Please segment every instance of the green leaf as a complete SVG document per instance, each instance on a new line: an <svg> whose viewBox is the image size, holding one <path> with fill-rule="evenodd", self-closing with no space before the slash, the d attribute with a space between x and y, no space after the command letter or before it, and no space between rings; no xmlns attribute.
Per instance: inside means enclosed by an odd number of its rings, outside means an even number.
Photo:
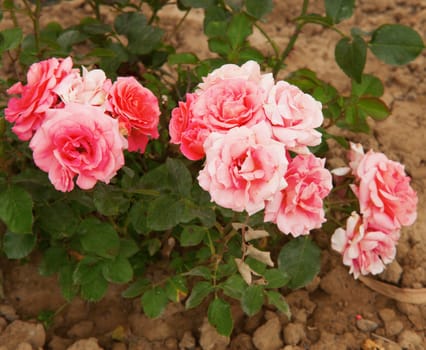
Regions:
<svg viewBox="0 0 426 350"><path fill-rule="evenodd" d="M110 186L100 184L100 185L95 188L94 193L93 201L96 208L99 213L106 216L114 216L127 211L130 204L130 200L126 197L122 191L117 189Z"/></svg>
<svg viewBox="0 0 426 350"><path fill-rule="evenodd" d="M66 203L62 202L56 202L42 207L37 210L38 221L37 222L40 226L43 231L50 234L52 238L59 239L72 236L76 232L79 222L79 218L76 214L71 206Z"/></svg>
<svg viewBox="0 0 426 350"><path fill-rule="evenodd" d="M291 318L291 314L289 306L286 301L285 299L279 292L275 291L267 291L266 293L268 298L268 302L273 305L281 312L286 315L289 320Z"/></svg>
<svg viewBox="0 0 426 350"><path fill-rule="evenodd" d="M213 291L213 287L211 283L206 281L203 281L196 283L192 289L190 294L188 298L185 303L185 308L188 309L193 308L197 306Z"/></svg>
<svg viewBox="0 0 426 350"><path fill-rule="evenodd" d="M0 52L5 52L3 51L11 50L18 47L22 41L23 37L23 33L21 28L10 28L8 29L4 29L4 30L0 32Z"/></svg>
<svg viewBox="0 0 426 350"><path fill-rule="evenodd" d="M422 38L416 31L409 27L399 24L384 24L378 28L373 32L369 47L375 56L387 64L396 65L403 65L415 59L422 51L425 47Z"/></svg>
<svg viewBox="0 0 426 350"><path fill-rule="evenodd" d="M170 54L168 57L168 64L172 65L175 64L195 64L199 62L198 58L195 54L191 53L177 53L175 54Z"/></svg>
<svg viewBox="0 0 426 350"><path fill-rule="evenodd" d="M231 47L229 43L224 40L220 38L212 38L208 39L208 46L210 51L217 53L220 55L225 56L231 51Z"/></svg>
<svg viewBox="0 0 426 350"><path fill-rule="evenodd" d="M367 115L371 117L376 120L384 120L390 115L390 111L386 104L380 99L375 97L364 97L360 98L357 104L359 109L363 111Z"/></svg>
<svg viewBox="0 0 426 350"><path fill-rule="evenodd" d="M181 234L180 239L180 243L182 247L195 246L201 243L201 242L208 232L208 229L202 226L196 225L188 225L186 226L185 226Z"/></svg>
<svg viewBox="0 0 426 350"><path fill-rule="evenodd" d="M250 285L245 291L242 297L241 301L242 309L248 316L252 316L259 312L263 305L264 301L264 287L260 285Z"/></svg>
<svg viewBox="0 0 426 350"><path fill-rule="evenodd" d="M85 35L81 33L77 30L68 30L59 35L57 39L58 44L60 45L62 49L67 50L68 50L75 44L83 41L86 39L86 35Z"/></svg>
<svg viewBox="0 0 426 350"><path fill-rule="evenodd" d="M325 0L326 13L328 17L332 19L333 23L338 23L345 19L350 18L352 15L355 4L355 0Z"/></svg>
<svg viewBox="0 0 426 350"><path fill-rule="evenodd" d="M33 216L32 214L33 202L29 193L23 189L17 186L11 186L0 193L0 217L7 226L9 230L15 233L32 233Z"/></svg>
<svg viewBox="0 0 426 350"><path fill-rule="evenodd" d="M252 33L252 25L250 19L243 13L237 13L232 19L229 25L228 29L226 33L232 48L235 49L241 46L249 35Z"/></svg>
<svg viewBox="0 0 426 350"><path fill-rule="evenodd" d="M163 195L150 202L149 207L147 213L147 226L152 230L160 231L172 228L181 222L184 213L184 209L181 202L172 196L170 195Z"/></svg>
<svg viewBox="0 0 426 350"><path fill-rule="evenodd" d="M147 279L143 278L141 278L130 284L128 288L121 293L122 298L133 298L138 296L142 294L147 288L150 284L150 283Z"/></svg>
<svg viewBox="0 0 426 350"><path fill-rule="evenodd" d="M256 19L260 19L264 16L272 11L273 7L273 1L271 0L246 0L245 3L246 9L248 14L256 18Z"/></svg>
<svg viewBox="0 0 426 350"><path fill-rule="evenodd" d="M290 277L290 282L286 285L290 288L295 289L300 288L308 284L315 276L319 272L320 266L320 250L308 237L299 237L292 240L283 247L280 252L278 258L278 268Z"/></svg>
<svg viewBox="0 0 426 350"><path fill-rule="evenodd" d="M110 282L119 283L126 283L133 279L133 269L128 259L120 256L118 256L113 260L109 260L104 263L102 271L105 279Z"/></svg>
<svg viewBox="0 0 426 350"><path fill-rule="evenodd" d="M120 240L118 235L113 226L108 223L102 222L94 218L88 218L81 223L80 228L81 236L80 241L84 250L89 253L93 253L99 256L109 258L116 256L118 254L120 246Z"/></svg>
<svg viewBox="0 0 426 350"><path fill-rule="evenodd" d="M166 166L168 171L170 175L170 181L173 185L175 190L176 191L183 196L189 196L192 186L192 177L190 172L181 160L169 158L166 161Z"/></svg>
<svg viewBox="0 0 426 350"><path fill-rule="evenodd" d="M211 279L211 270L208 268L204 266L197 266L185 273L185 275L190 276L194 276L203 277L203 278L208 280Z"/></svg>
<svg viewBox="0 0 426 350"><path fill-rule="evenodd" d="M229 303L224 300L219 298L215 298L209 305L208 310L208 319L209 323L215 327L219 334L228 337L231 335L233 328L233 321L232 317L231 310Z"/></svg>
<svg viewBox="0 0 426 350"><path fill-rule="evenodd" d="M73 265L69 263L63 266L60 266L59 275L58 279L62 294L67 301L71 301L73 299L77 292L77 287L74 285L73 280L73 271L74 273Z"/></svg>
<svg viewBox="0 0 426 350"><path fill-rule="evenodd" d="M361 81L362 74L366 61L366 54L367 46L364 40L359 36L355 36L351 43L349 38L346 37L341 39L337 44L335 48L335 59L339 66L344 72L345 74L359 82Z"/></svg>
<svg viewBox="0 0 426 350"><path fill-rule="evenodd" d="M226 295L235 299L241 299L247 287L247 284L240 275L235 274L231 276L220 286L224 293Z"/></svg>
<svg viewBox="0 0 426 350"><path fill-rule="evenodd" d="M360 83L355 82L357 81L352 80L352 95L359 96L357 97L364 96L381 97L384 92L384 88L381 80L374 76L368 74L364 74Z"/></svg>
<svg viewBox="0 0 426 350"><path fill-rule="evenodd" d="M289 282L290 278L286 273L278 269L267 269L263 275L267 282L267 287L270 288L280 288L284 286Z"/></svg>
<svg viewBox="0 0 426 350"><path fill-rule="evenodd" d="M144 312L148 317L153 318L160 316L169 301L166 294L165 290L161 287L154 287L143 294L141 298L142 307Z"/></svg>
<svg viewBox="0 0 426 350"><path fill-rule="evenodd" d="M25 257L31 253L35 246L36 242L36 236L31 234L23 234L15 233L8 231L3 235L3 250L9 259L20 259Z"/></svg>
<svg viewBox="0 0 426 350"><path fill-rule="evenodd" d="M130 210L129 215L130 221L132 225L132 226L136 231L137 233L142 234L147 234L149 233L149 229L147 225L148 206L147 202L140 200L136 202L135 202Z"/></svg>
<svg viewBox="0 0 426 350"><path fill-rule="evenodd" d="M317 24L321 25L325 27L331 27L333 24L332 19L326 16L322 16L318 14L308 14L297 17L296 20L301 22L304 23L310 23Z"/></svg>
<svg viewBox="0 0 426 350"><path fill-rule="evenodd" d="M123 257L128 258L132 256L138 252L139 250L139 248L135 241L131 239L120 239L120 244L119 255Z"/></svg>
<svg viewBox="0 0 426 350"><path fill-rule="evenodd" d="M187 8L207 8L215 3L215 0L180 0L181 4Z"/></svg>
<svg viewBox="0 0 426 350"><path fill-rule="evenodd" d="M73 273L73 282L76 284L88 284L95 280L97 277L102 275L102 267L99 263L98 259L91 257L85 257L79 261Z"/></svg>
<svg viewBox="0 0 426 350"><path fill-rule="evenodd" d="M81 285L80 290L80 291L82 298L88 301L94 302L98 301L102 299L106 293L108 286L108 282L104 279L102 275L99 274L93 279L91 283L83 284Z"/></svg>
<svg viewBox="0 0 426 350"><path fill-rule="evenodd" d="M53 274L58 272L62 266L66 265L68 262L67 252L64 247L60 246L53 246L44 251L43 254L42 261L39 267L39 273L44 276L49 276Z"/></svg>
<svg viewBox="0 0 426 350"><path fill-rule="evenodd" d="M188 289L186 285L186 282L184 278L180 276L176 276L169 278L166 284L166 290L167 296L170 301L177 302L181 301L188 293Z"/></svg>
<svg viewBox="0 0 426 350"><path fill-rule="evenodd" d="M142 55L152 52L161 42L163 32L161 29L151 26L147 22L146 18L142 13L132 12L124 12L116 17L114 24L114 27L118 34L125 35L128 39L128 50L135 54Z"/></svg>

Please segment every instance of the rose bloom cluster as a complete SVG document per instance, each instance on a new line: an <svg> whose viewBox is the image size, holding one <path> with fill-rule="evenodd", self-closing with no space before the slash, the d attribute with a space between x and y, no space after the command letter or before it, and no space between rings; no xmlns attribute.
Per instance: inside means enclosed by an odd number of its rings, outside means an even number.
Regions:
<svg viewBox="0 0 426 350"><path fill-rule="evenodd" d="M337 171L340 175L349 172L354 176L355 180L351 187L359 202L360 213L355 212L347 219L346 228L338 228L332 236L332 248L343 255L343 263L350 267L350 272L357 278L361 275L382 273L386 265L394 260L396 253L396 246L400 236L401 227L413 224L417 215L417 194L410 185L410 179L406 174L404 168L400 163L390 160L382 153L370 151L365 154L361 145L357 144L351 144L349 168L342 168Z"/></svg>
<svg viewBox="0 0 426 350"><path fill-rule="evenodd" d="M316 129L323 123L322 105L311 96L302 92L299 88L284 81L275 82L271 73L261 74L260 66L255 61L249 61L242 65L227 64L211 72L197 87L194 93L188 93L185 99L173 110L169 128L171 142L178 145L182 154L191 160L200 160L205 158L204 165L198 176L199 185L210 194L212 201L223 207L240 212L246 210L249 216L264 209L264 221L276 223L281 232L295 236L306 235L313 229L320 227L325 220L323 201L332 188L332 178L330 173L325 167L325 160L317 158L310 152L308 147L318 145L321 141L321 135Z"/></svg>
<svg viewBox="0 0 426 350"><path fill-rule="evenodd" d="M48 173L49 179L57 190L65 192L73 190L75 176L77 185L83 189L92 189L98 180L108 184L124 164L124 150L144 152L149 139L159 137L158 128L160 112L158 100L150 90L144 87L133 77L120 77L113 83L102 70L96 69L89 71L83 67L81 72L73 67L72 59L68 57L63 59L53 58L35 63L28 69L26 85L18 82L8 89L7 93L12 96L5 111L5 119L13 124L12 130L20 140L28 141L33 153L34 162L39 168Z"/></svg>

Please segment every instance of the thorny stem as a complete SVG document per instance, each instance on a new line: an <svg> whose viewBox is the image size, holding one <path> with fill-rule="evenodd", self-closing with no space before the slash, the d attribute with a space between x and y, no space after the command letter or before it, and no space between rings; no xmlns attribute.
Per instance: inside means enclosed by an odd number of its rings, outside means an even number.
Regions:
<svg viewBox="0 0 426 350"><path fill-rule="evenodd" d="M276 77L280 69L281 65L286 59L290 53L293 49L296 41L302 29L305 24L304 22L299 22L296 26L295 30L293 34L290 38L289 42L287 46L281 55L280 59L276 63L273 69L273 76ZM303 3L301 12L300 16L304 16L307 12L308 6L309 4L309 0L304 0Z"/></svg>
<svg viewBox="0 0 426 350"><path fill-rule="evenodd" d="M38 56L40 56L40 25L41 5L41 0L36 0L35 3L35 8L34 12L31 10L31 6L28 0L24 0L24 4L27 10L27 12L33 23L34 36L35 46L36 51Z"/></svg>

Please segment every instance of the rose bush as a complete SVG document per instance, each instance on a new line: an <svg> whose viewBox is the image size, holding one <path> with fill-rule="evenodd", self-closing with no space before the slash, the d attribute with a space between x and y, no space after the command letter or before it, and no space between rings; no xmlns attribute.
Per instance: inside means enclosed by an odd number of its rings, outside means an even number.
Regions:
<svg viewBox="0 0 426 350"><path fill-rule="evenodd" d="M305 0L286 48L281 48L261 26L272 5L272 0L216 1L178 1L172 4L185 11L198 6L204 13L203 26L211 56L200 60L196 53L177 52L161 27L158 12L168 1L88 1L94 14L65 29L53 22L42 28L40 18L45 1L24 2L24 9L17 2L6 1L0 16L13 18L14 27L0 31L0 49L15 76L0 81L6 92L1 101L5 117L0 119L0 190L1 250L9 259L24 259L37 250L42 257L38 270L45 275L55 275L67 301L78 295L88 301L98 301L106 294L109 283L128 284L121 295L127 298L139 297L145 314L152 318L161 314L169 301L183 303L188 310L208 301L207 319L223 335L230 336L233 329L231 298L251 317L267 303L290 317L284 291L304 287L321 271L320 248L314 243L320 229L331 236L331 247L339 253L354 276L379 273L395 258L398 239L416 218L417 196L402 165L375 151L364 152L362 146L351 144L341 129L357 132L369 132L368 117L381 121L391 114L382 97L384 88L380 80L371 74L363 74L367 50L386 63L401 65L415 59L425 47L421 37L407 26L386 24L366 31L356 28L344 34L338 24L353 14L354 2L325 0L325 14L310 13ZM308 68L290 72L284 69L299 35L307 23L334 29L342 38L336 43L335 60L351 81L351 90L343 93ZM349 148L349 167L329 171L330 146ZM253 46L249 39L255 28L270 46L270 54ZM20 29L17 13L27 13L34 30L27 34ZM114 18L101 14L108 5ZM175 29L184 28L185 15ZM161 274L151 273L161 266Z"/></svg>

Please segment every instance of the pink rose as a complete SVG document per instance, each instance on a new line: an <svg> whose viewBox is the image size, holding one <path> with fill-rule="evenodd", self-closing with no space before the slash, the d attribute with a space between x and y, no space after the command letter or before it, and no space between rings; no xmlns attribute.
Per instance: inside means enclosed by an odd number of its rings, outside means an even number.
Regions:
<svg viewBox="0 0 426 350"><path fill-rule="evenodd" d="M191 123L189 127L182 133L181 140L180 149L183 155L185 155L188 159L193 160L198 160L202 159L205 155L204 143L211 131L204 127L204 126L197 123Z"/></svg>
<svg viewBox="0 0 426 350"><path fill-rule="evenodd" d="M307 151L306 146L313 146L318 145L321 141L321 133L314 129L320 127L323 121L322 109L322 105L311 96L302 92L299 88L284 81L279 81L270 91L264 106L265 113L272 126L274 137L278 140L284 143L287 147L299 152L306 153Z"/></svg>
<svg viewBox="0 0 426 350"><path fill-rule="evenodd" d="M209 192L212 200L223 207L238 211L246 210L250 215L264 208L265 201L271 198L274 193L283 189L286 185L283 176L287 168L287 163L284 146L280 143L271 139L270 130L265 123L261 123L251 128L243 127L235 127L225 134L214 132L210 134L204 145L206 152L206 160L204 168L199 173L198 180L201 187Z"/></svg>
<svg viewBox="0 0 426 350"><path fill-rule="evenodd" d="M233 64L226 64L208 74L207 77L203 77L203 82L198 85L199 89L206 90L212 86L223 80L234 79L241 79L250 81L256 83L260 87L261 87L265 95L271 88L274 84L273 76L271 73L261 74L260 66L257 62L253 61L248 61L241 66Z"/></svg>
<svg viewBox="0 0 426 350"><path fill-rule="evenodd" d="M64 103L74 102L84 104L88 104L96 106L101 106L105 103L108 92L111 85L111 80L107 79L105 74L101 69L96 69L89 71L84 67L82 69L83 73L82 77L77 71L67 76L56 86L54 90L60 97Z"/></svg>
<svg viewBox="0 0 426 350"><path fill-rule="evenodd" d="M323 200L329 193L332 187L332 178L330 172L324 168L325 160L317 158L311 154L305 155L297 155L290 163L284 178L289 186L275 194L274 198L266 203L265 214L265 221L269 221L275 223L282 232L287 234L291 233L294 237L309 234L309 231L315 228L320 228L325 219L323 204Z"/></svg>
<svg viewBox="0 0 426 350"><path fill-rule="evenodd" d="M68 75L72 72L72 61L69 57L65 59L59 59L53 58L36 63L31 66L27 74L27 85L23 85L19 81L6 91L10 95L21 95L18 97L13 97L9 100L7 108L5 110L5 117L7 121L15 124L12 128L13 132L23 141L29 140L44 120L46 110L55 106L58 102L58 97L54 92L54 88Z"/></svg>
<svg viewBox="0 0 426 350"><path fill-rule="evenodd" d="M108 100L109 104L108 109L114 118L118 118L121 128L123 128L127 134L129 151L135 151L139 150L143 153L150 138L159 138L158 128L160 112L158 100L154 94L148 89L144 87L133 77L119 77L113 84L109 92Z"/></svg>
<svg viewBox="0 0 426 350"><path fill-rule="evenodd" d="M73 178L77 175L77 185L83 189L91 189L98 180L108 183L116 173L124 164L123 148L126 142L120 134L118 122L104 113L102 108L74 103L70 103L59 109L51 109L46 112L46 119L36 132L30 143L30 147L33 151L34 162L39 168L48 173L50 180L56 189L64 192L71 191L74 187Z"/></svg>
<svg viewBox="0 0 426 350"><path fill-rule="evenodd" d="M386 264L388 264L394 260L396 252L396 242L395 237L398 237L399 233L390 234L369 227L364 223L358 214L354 211L347 221L346 229L338 228L334 233L331 240L333 249L343 255L343 265L350 266L350 271L357 279L360 274L365 275L370 273L375 274L381 273L384 269Z"/></svg>
<svg viewBox="0 0 426 350"><path fill-rule="evenodd" d="M416 220L417 214L417 194L410 185L410 179L405 173L404 168L400 163L390 160L382 153L370 151L361 158L351 162L352 167L356 178L356 184L351 186L359 201L361 213L369 223L369 227L382 231L394 231L400 229L401 226L411 225Z"/></svg>
<svg viewBox="0 0 426 350"><path fill-rule="evenodd" d="M226 132L234 127L247 126L253 126L266 118L262 106L263 103L262 92L256 83L242 79L229 79L219 81L198 95L197 99L193 102L191 110L193 117L198 123L203 124L211 131Z"/></svg>
<svg viewBox="0 0 426 350"><path fill-rule="evenodd" d="M171 139L170 142L174 144L181 144L182 134L188 127L192 119L191 106L193 102L196 98L195 94L186 93L186 102L179 101L178 106L173 109L171 115L171 119L169 125L169 134Z"/></svg>

